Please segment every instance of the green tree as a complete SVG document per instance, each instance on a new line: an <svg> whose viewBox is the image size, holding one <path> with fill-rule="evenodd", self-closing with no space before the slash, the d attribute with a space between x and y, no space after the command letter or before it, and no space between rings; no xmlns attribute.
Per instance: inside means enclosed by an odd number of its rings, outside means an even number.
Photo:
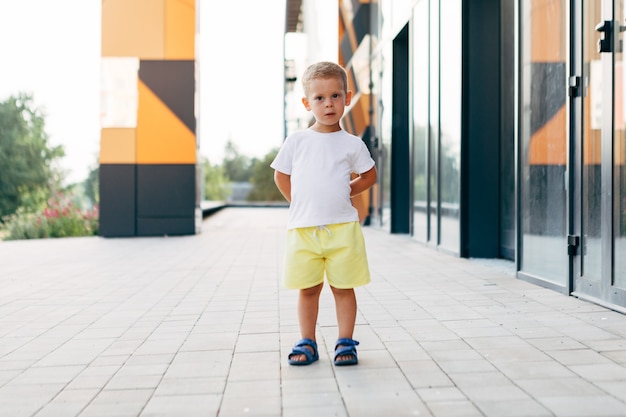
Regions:
<svg viewBox="0 0 626 417"><path fill-rule="evenodd" d="M247 201L286 201L275 184L274 179L274 170L269 166L278 153L278 148L274 148L261 160L256 160L256 161L252 168L252 175L250 181L252 183L253 187L247 197Z"/></svg>
<svg viewBox="0 0 626 417"><path fill-rule="evenodd" d="M92 206L99 204L99 165L94 166L96 167L90 170L87 177L83 183L84 195L90 202Z"/></svg>
<svg viewBox="0 0 626 417"><path fill-rule="evenodd" d="M254 161L245 155L241 154L237 146L230 139L225 146L225 156L223 162L224 171L229 180L233 182L248 182L252 174L252 168Z"/></svg>
<svg viewBox="0 0 626 417"><path fill-rule="evenodd" d="M58 174L52 167L55 160L64 156L63 146L50 146L47 133L45 131L45 118L43 112L34 106L33 99L31 95L21 93L17 97L11 96L5 101L0 103L0 166L2 170L0 177L0 217L14 213L20 206L35 210L41 208L51 194L50 190L59 187L60 181Z"/></svg>
<svg viewBox="0 0 626 417"><path fill-rule="evenodd" d="M204 179L204 191L205 195L203 199L213 201L223 201L227 199L232 191L222 165L212 165L206 158L202 163Z"/></svg>

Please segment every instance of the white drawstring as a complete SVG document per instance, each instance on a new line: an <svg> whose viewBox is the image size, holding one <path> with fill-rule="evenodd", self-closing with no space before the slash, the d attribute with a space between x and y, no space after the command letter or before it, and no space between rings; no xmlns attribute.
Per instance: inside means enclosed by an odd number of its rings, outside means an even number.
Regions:
<svg viewBox="0 0 626 417"><path fill-rule="evenodd" d="M327 226L323 225L324 226L317 226L314 230L313 235L315 239L319 240L319 238L317 236L317 232L318 230L322 230L326 231L329 235L330 237L332 234L330 230L329 230Z"/></svg>

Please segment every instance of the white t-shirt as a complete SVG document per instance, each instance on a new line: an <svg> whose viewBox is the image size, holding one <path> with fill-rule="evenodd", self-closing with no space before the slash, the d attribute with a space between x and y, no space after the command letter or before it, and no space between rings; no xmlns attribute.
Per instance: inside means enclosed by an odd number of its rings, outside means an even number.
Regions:
<svg viewBox="0 0 626 417"><path fill-rule="evenodd" d="M350 194L351 173L361 174L371 169L375 164L364 142L358 137L350 134L343 130L331 133L320 133L310 129L291 134L283 144L278 154L270 166L274 169L290 176L291 184L291 199L287 229L307 227L358 221L358 211L351 205Z"/></svg>

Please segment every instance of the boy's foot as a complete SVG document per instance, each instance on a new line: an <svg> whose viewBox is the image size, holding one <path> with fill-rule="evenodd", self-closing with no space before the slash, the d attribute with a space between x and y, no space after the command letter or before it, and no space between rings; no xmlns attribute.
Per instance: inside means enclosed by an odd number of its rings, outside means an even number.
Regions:
<svg viewBox="0 0 626 417"><path fill-rule="evenodd" d="M295 362L305 362L309 359L308 358L306 354L297 354L292 351L293 352L289 354L288 358L291 363L291 364L295 364ZM312 347L308 346L304 346L304 348L310 351L311 355L315 355Z"/></svg>
<svg viewBox="0 0 626 417"><path fill-rule="evenodd" d="M318 360L319 358L316 342L311 339L305 338L302 339L293 347L291 352L288 357L288 361L290 365L308 365Z"/></svg>
<svg viewBox="0 0 626 417"><path fill-rule="evenodd" d="M358 359L357 354L356 347L359 343L358 341L348 338L341 338L336 341L335 349L334 364L337 366L341 366L354 365L358 364Z"/></svg>

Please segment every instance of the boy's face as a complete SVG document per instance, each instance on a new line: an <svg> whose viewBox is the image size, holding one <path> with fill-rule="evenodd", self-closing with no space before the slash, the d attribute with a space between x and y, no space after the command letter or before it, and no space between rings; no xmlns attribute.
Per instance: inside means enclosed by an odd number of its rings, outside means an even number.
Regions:
<svg viewBox="0 0 626 417"><path fill-rule="evenodd" d="M351 91L345 91L343 83L341 79L333 78L319 78L311 80L309 87L307 96L303 97L302 101L306 109L313 112L316 122L311 128L319 132L332 132L342 130L339 123L344 112L345 106L349 105L351 100L352 95Z"/></svg>

